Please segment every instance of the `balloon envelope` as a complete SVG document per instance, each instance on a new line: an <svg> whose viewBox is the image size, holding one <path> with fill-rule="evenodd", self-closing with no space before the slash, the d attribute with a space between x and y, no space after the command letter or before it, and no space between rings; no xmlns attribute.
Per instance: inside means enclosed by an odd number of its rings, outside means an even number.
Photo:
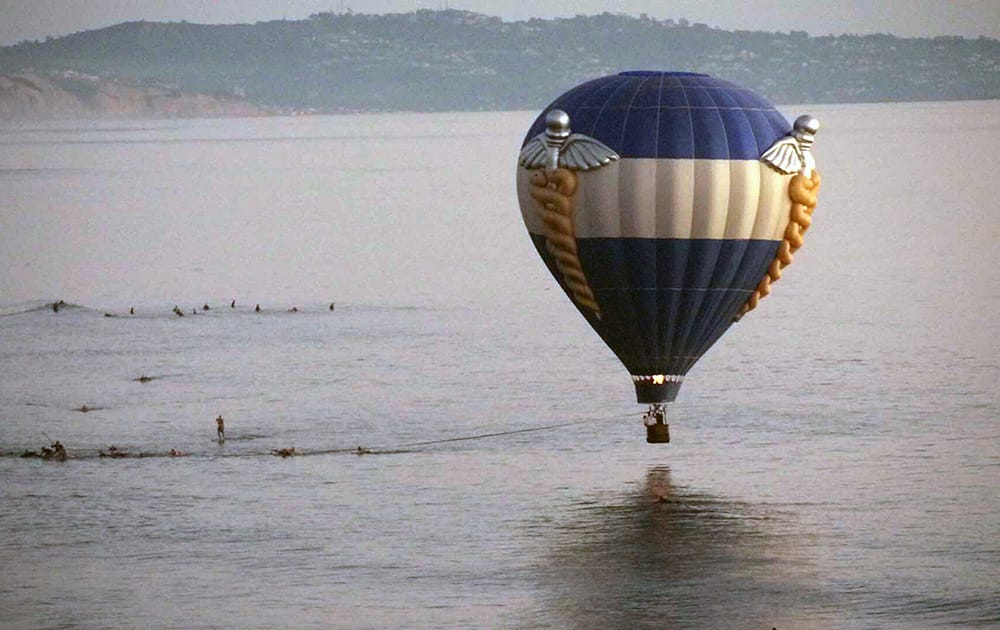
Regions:
<svg viewBox="0 0 1000 630"><path fill-rule="evenodd" d="M593 299L584 298L553 244L553 228L546 223L546 201L532 195L546 169L521 165L517 174L518 196L525 224L542 259L584 316L631 373L639 402L673 401L686 373L730 326L775 257L789 217L788 181L791 177L769 167L758 159L775 141L792 131L786 119L763 97L737 85L697 73L627 72L587 82L564 93L541 113L527 133L523 147L545 135L547 114L554 109L567 113L571 132L604 145L620 157L601 166L576 172L569 228L572 242L568 244Z"/></svg>

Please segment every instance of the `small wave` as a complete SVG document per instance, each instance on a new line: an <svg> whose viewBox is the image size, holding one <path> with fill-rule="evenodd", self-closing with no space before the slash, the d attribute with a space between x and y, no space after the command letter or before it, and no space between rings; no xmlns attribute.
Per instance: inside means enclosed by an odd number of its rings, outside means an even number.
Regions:
<svg viewBox="0 0 1000 630"><path fill-rule="evenodd" d="M82 413L88 413L96 411L109 409L108 407L84 405L80 407L76 407L71 410Z"/></svg>
<svg viewBox="0 0 1000 630"><path fill-rule="evenodd" d="M359 452L358 447L313 450L287 449L279 449L244 451L232 453L206 452L199 451L193 452L174 450L165 451L155 450L150 451L121 449L110 451L102 449L69 449L64 461L53 457L45 458L37 451L29 449L0 451L0 457L36 460L59 463L65 461L84 460L151 459L188 457L198 459L273 457L304 457L328 455L392 455L412 453L417 451L405 449L392 449L362 448Z"/></svg>
<svg viewBox="0 0 1000 630"><path fill-rule="evenodd" d="M0 457L17 458L29 460L38 460L59 463L64 461L79 460L106 459L110 460L123 459L169 458L191 456L195 454L175 450L174 452L146 451L138 450L134 452L126 450L107 451L91 449L69 450L64 460L53 457L44 457L37 451L26 449L21 451L8 451L0 452Z"/></svg>
<svg viewBox="0 0 1000 630"><path fill-rule="evenodd" d="M224 438L226 442L227 441L246 441L260 439L264 439L272 437L272 436L261 434L243 434Z"/></svg>
<svg viewBox="0 0 1000 630"><path fill-rule="evenodd" d="M44 301L39 300L28 302L4 306L0 306L0 317L43 312L80 311L91 311L86 307L81 305L60 300Z"/></svg>
<svg viewBox="0 0 1000 630"><path fill-rule="evenodd" d="M11 174L32 174L57 171L60 169L23 168L0 168L0 174L4 175ZM70 169L62 169L66 171Z"/></svg>

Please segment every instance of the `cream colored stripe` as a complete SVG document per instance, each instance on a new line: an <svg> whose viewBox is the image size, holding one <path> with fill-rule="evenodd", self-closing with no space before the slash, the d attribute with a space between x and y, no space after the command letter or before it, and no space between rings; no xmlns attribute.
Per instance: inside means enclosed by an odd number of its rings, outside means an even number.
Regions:
<svg viewBox="0 0 1000 630"><path fill-rule="evenodd" d="M577 238L582 234L611 234L620 237L622 233L622 219L620 211L621 203L621 180L635 181L636 177L622 174L620 160L605 166L578 174L580 183L575 200L575 222ZM639 165L630 165L625 172L630 174ZM604 208L612 209L606 212L599 210Z"/></svg>
<svg viewBox="0 0 1000 630"><path fill-rule="evenodd" d="M729 205L730 181L729 171L731 162L727 160L695 160L694 188L695 213L689 238L721 238L724 234Z"/></svg>
<svg viewBox="0 0 1000 630"><path fill-rule="evenodd" d="M656 176L658 164L656 160L644 160L635 164L630 164L621 170L618 182L621 213L621 230L624 235L647 234L655 234L657 221L657 181Z"/></svg>
<svg viewBox="0 0 1000 630"><path fill-rule="evenodd" d="M578 239L604 237L746 239L780 240L787 225L791 203L787 192L790 175L781 175L757 160L732 160L622 159L602 168L578 173L580 185L574 201L575 232ZM517 176L518 199L528 231L537 234L544 234L536 202L527 192L528 171L519 166Z"/></svg>
<svg viewBox="0 0 1000 630"><path fill-rule="evenodd" d="M781 175L763 163L758 163L761 174L761 185L759 201L759 212L751 234L751 239L782 240L785 228L788 224L791 206L791 201L788 195L788 185L792 175Z"/></svg>
<svg viewBox="0 0 1000 630"><path fill-rule="evenodd" d="M657 233L672 234L690 234L694 213L694 191L691 184L694 178L694 162L690 160L658 160L657 177Z"/></svg>
<svg viewBox="0 0 1000 630"><path fill-rule="evenodd" d="M761 172L760 168L752 168L749 163L742 163L730 169L730 190L729 209L723 238L732 239L743 238L752 231L758 211Z"/></svg>

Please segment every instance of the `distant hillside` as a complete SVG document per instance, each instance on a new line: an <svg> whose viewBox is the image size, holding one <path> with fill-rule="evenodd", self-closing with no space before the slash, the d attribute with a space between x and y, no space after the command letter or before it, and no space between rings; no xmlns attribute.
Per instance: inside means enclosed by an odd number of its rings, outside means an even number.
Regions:
<svg viewBox="0 0 1000 630"><path fill-rule="evenodd" d="M659 69L703 72L750 87L779 103L817 103L1000 98L1000 41L986 38L904 39L886 35L809 37L805 32L780 33L718 30L704 25L611 14L560 19L504 22L497 18L461 11L449 10L386 15L320 13L305 20L236 25L134 22L49 40L0 48L0 73L10 75L26 72L58 78L70 71L129 86L243 99L262 106L316 111L538 109L568 88L584 80L628 69Z"/></svg>
<svg viewBox="0 0 1000 630"><path fill-rule="evenodd" d="M27 73L0 76L0 120L111 117L211 117L256 116L271 113L260 107L236 98L185 93L178 90L153 87L134 87L67 70L61 73L45 77Z"/></svg>

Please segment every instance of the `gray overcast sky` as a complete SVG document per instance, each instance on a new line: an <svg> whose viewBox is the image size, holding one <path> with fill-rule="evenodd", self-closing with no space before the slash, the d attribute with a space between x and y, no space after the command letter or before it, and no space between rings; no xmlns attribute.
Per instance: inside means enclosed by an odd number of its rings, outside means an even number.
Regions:
<svg viewBox="0 0 1000 630"><path fill-rule="evenodd" d="M347 8L360 13L408 12L418 9L458 8L498 16L508 20L600 13L606 11L673 19L684 18L729 30L737 29L779 31L804 30L814 35L883 32L905 37L947 35L1000 37L1000 0L825 0L817 3L798 0L521 0L0 0L0 45L94 29L134 20L222 23L255 22L281 18L300 19L317 12Z"/></svg>

